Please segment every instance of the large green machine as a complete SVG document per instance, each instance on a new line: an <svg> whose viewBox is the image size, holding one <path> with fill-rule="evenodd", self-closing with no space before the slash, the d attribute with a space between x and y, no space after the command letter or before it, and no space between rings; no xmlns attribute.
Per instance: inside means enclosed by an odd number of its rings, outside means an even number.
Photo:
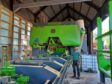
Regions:
<svg viewBox="0 0 112 84"><path fill-rule="evenodd" d="M33 49L40 48L40 46L44 46L45 49L48 49L49 46L54 46L56 47L54 52L56 53L54 54L62 55L62 53L66 52L68 46L69 47L78 46L78 48L81 44L82 40L81 41L81 36L82 36L84 31L80 31L84 29L82 28L80 28L80 26L76 24L72 24L56 23L50 23L46 25L41 26L43 25L37 25L32 28L31 32L30 41L30 45L31 45ZM35 51L37 50L33 50L33 53L37 52ZM36 54L38 53L34 54L32 55L38 55ZM53 51L51 50L50 50L51 52Z"/></svg>
<svg viewBox="0 0 112 84"><path fill-rule="evenodd" d="M103 34L102 33L102 20L99 16L97 19L98 33L97 42L98 46L97 44L98 48L97 47L98 50L98 62L101 78L101 82L105 83L105 77L107 76L111 78L112 80L112 0L110 0L109 3L109 31ZM107 36L109 36L110 46L109 51L105 51L103 48L103 38ZM104 53L108 53L110 56L110 60L107 60L105 57Z"/></svg>
<svg viewBox="0 0 112 84"><path fill-rule="evenodd" d="M51 25L41 26L34 26L31 31L30 41L30 45L33 47L34 47L33 44L34 46L36 41L38 44L45 45L43 44L47 45L49 38L53 37L57 38L55 37L59 38L59 39L61 42L63 46L80 46L81 41L80 40L80 27L76 25L70 24L71 25L57 24L53 25L55 24Z"/></svg>

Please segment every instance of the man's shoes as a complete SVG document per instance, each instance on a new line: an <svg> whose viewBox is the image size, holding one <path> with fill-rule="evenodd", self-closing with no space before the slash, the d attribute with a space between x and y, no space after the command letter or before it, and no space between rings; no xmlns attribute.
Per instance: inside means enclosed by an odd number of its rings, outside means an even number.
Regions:
<svg viewBox="0 0 112 84"><path fill-rule="evenodd" d="M75 78L78 79L80 79L80 77Z"/></svg>

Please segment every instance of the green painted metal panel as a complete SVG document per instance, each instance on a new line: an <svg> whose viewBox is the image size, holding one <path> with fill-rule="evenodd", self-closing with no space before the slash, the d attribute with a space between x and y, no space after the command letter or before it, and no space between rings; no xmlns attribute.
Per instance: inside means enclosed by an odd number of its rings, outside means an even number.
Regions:
<svg viewBox="0 0 112 84"><path fill-rule="evenodd" d="M30 45L33 47L34 44L36 39L38 39L38 43L40 44L47 43L50 36L51 37L58 37L60 40L63 46L80 46L81 41L80 40L80 27L77 25L64 25L56 24L58 25L54 25L40 26L34 26L31 31L30 41Z"/></svg>
<svg viewBox="0 0 112 84"><path fill-rule="evenodd" d="M106 75L107 73L110 78L110 73L109 75L107 71L109 71L110 67L109 61L107 61L104 57L103 52L100 52L103 51L103 43L102 38L98 38L98 44L97 42L98 50L98 65L100 70L103 70L102 73L103 71ZM97 19L98 33L98 37L102 35L102 20L99 16ZM101 51L99 51L99 50L100 50ZM106 72L104 72L104 71L105 71Z"/></svg>
<svg viewBox="0 0 112 84"><path fill-rule="evenodd" d="M104 34L102 34L102 21L100 17L97 18L98 33L97 41L99 42L97 42L98 50L98 60L99 70L101 71L106 75L112 79L112 0L110 0L109 3L109 31ZM102 38L106 36L109 36L110 38L110 50L108 51L104 51L103 49L103 45ZM105 52L110 54L110 61L109 61L105 59L103 53Z"/></svg>
<svg viewBox="0 0 112 84"><path fill-rule="evenodd" d="M110 0L109 3L109 31L111 31L112 29L112 0ZM110 35L110 66L111 78L112 80L112 32Z"/></svg>

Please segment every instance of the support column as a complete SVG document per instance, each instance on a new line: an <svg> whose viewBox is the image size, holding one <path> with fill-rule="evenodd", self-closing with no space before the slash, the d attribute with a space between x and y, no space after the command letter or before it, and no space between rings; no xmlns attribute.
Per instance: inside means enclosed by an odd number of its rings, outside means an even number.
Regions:
<svg viewBox="0 0 112 84"><path fill-rule="evenodd" d="M13 16L14 18L13 7L13 0L10 0L10 9L12 12L12 17L10 21L12 21L11 28L10 29L10 33L9 31L10 35L10 42L9 46L10 52L11 57L10 57L12 60L12 56L13 46L13 26L14 20Z"/></svg>
<svg viewBox="0 0 112 84"><path fill-rule="evenodd" d="M92 52L92 33L90 29L91 28L87 28L87 40L88 52L90 55Z"/></svg>

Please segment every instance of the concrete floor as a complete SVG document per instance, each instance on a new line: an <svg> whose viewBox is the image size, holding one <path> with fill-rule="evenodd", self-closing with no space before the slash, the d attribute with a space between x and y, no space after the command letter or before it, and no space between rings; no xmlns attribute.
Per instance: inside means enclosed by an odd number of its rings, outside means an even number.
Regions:
<svg viewBox="0 0 112 84"><path fill-rule="evenodd" d="M64 84L101 84L99 81L99 77L98 73L93 73L81 72L81 76L80 79L70 78L73 76L73 72L71 71L73 71L71 66L70 66L67 71L67 76L64 82ZM106 79L106 84L112 84L112 83L110 79Z"/></svg>

